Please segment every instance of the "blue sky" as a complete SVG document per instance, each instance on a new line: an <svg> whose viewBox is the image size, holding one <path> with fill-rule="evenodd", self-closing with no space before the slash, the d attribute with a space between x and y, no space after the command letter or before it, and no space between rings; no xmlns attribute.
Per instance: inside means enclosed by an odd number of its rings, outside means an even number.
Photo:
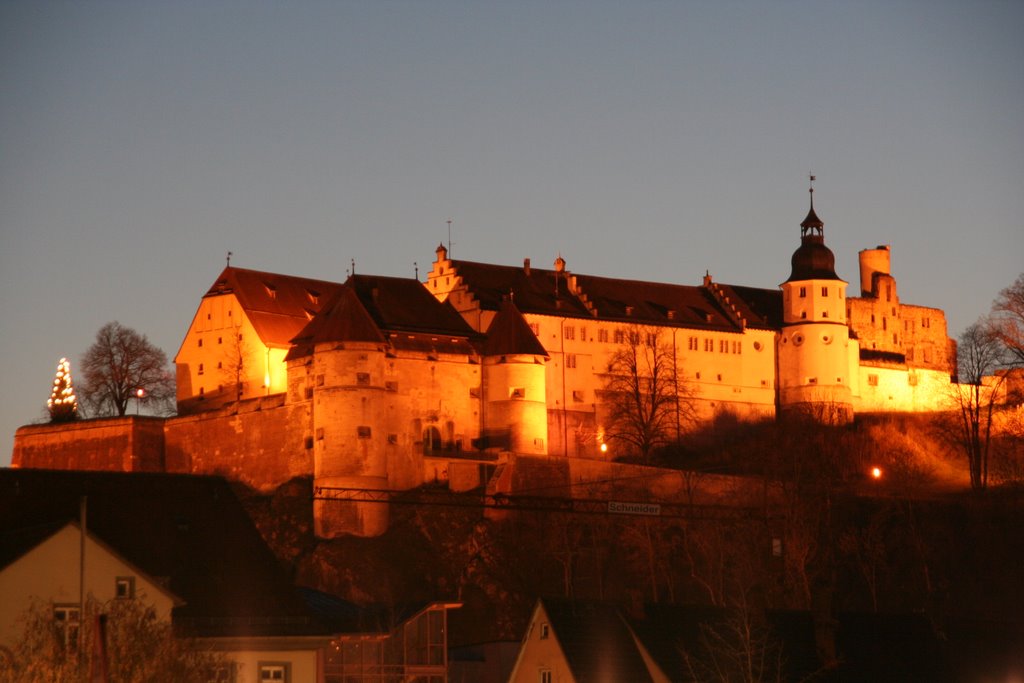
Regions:
<svg viewBox="0 0 1024 683"><path fill-rule="evenodd" d="M807 205L807 172L817 174L816 205L841 276L856 284L858 250L889 243L903 301L946 309L953 337L987 310L994 296L1024 269L1024 6L1022 2L420 2L7 2L0 4L0 386L0 465L8 463L15 427L40 419L59 358L78 360L103 324L114 319L138 330L173 357L202 295L222 268L229 249L237 266L342 281L354 258L359 272L406 276L426 272L452 218L455 258L546 266L561 252L570 270L607 276L698 284L706 269L722 282L773 288L785 279Z"/></svg>

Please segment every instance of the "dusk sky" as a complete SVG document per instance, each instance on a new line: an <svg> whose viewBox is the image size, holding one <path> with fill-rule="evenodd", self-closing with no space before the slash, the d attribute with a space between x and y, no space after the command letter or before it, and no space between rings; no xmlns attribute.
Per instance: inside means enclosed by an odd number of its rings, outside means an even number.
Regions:
<svg viewBox="0 0 1024 683"><path fill-rule="evenodd" d="M67 355L73 374L100 326L114 319L145 334L173 359L202 296L222 269L229 249L237 266L343 282L354 258L357 272L412 277L416 261L423 279L452 220L453 258L548 268L559 252L578 273L697 285L706 271L723 283L773 288L786 279L807 206L807 172L817 175L815 203L839 272L857 295L857 251L882 244L892 245L892 266L903 302L943 308L955 338L1024 267L1024 2L623 2L32 2L0 3L0 460L8 465L16 427L42 419L58 360Z"/></svg>

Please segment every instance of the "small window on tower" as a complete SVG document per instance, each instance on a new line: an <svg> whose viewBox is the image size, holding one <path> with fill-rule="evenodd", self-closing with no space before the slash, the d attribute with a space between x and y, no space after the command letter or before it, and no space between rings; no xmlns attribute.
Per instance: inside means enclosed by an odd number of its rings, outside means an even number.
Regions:
<svg viewBox="0 0 1024 683"><path fill-rule="evenodd" d="M799 296L802 298L806 298L806 287L800 287L799 292Z"/></svg>
<svg viewBox="0 0 1024 683"><path fill-rule="evenodd" d="M827 297L828 295L828 287L824 285L821 289L821 293L822 297Z"/></svg>

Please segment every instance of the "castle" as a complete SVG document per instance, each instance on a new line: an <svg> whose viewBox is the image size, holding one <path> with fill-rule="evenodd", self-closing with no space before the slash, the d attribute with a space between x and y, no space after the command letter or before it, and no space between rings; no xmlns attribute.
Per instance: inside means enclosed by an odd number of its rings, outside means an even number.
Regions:
<svg viewBox="0 0 1024 683"><path fill-rule="evenodd" d="M814 208L813 191L788 278L776 290L721 284L706 275L699 286L623 280L573 273L559 255L551 269L454 260L442 244L426 280L353 274L342 284L226 266L202 299L176 356L178 415L170 418L129 418L22 427L16 437L13 465L216 473L265 489L301 475L313 475L315 486L368 491L407 490L432 481L463 491L488 484L509 454L590 462L614 460L617 446L608 438L605 393L610 358L632 338L656 339L670 353L698 421L727 413L742 419L765 419L793 409L847 421L855 412L924 411L940 409L955 371L955 351L942 310L901 303L891 270L889 246L861 251L858 296L848 297ZM316 502L317 534L377 535L387 527L387 506ZM75 443L77 463L68 463L68 441Z"/></svg>

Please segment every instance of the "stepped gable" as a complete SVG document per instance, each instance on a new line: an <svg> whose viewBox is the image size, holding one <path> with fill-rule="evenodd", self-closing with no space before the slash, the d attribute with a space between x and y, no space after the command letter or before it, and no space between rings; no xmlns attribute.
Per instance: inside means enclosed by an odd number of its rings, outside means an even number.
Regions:
<svg viewBox="0 0 1024 683"><path fill-rule="evenodd" d="M730 299L732 303L746 320L749 327L765 329L780 329L783 322L782 294L780 290L774 290L723 284L719 283L719 287Z"/></svg>
<svg viewBox="0 0 1024 683"><path fill-rule="evenodd" d="M506 301L492 322L487 331L487 337L483 347L483 354L487 356L514 355L531 355L548 357L548 354L518 309L512 301Z"/></svg>
<svg viewBox="0 0 1024 683"><path fill-rule="evenodd" d="M340 283L304 278L227 266L203 298L233 293L238 300L262 341L268 345L286 347L290 341L326 304L342 287Z"/></svg>
<svg viewBox="0 0 1024 683"><path fill-rule="evenodd" d="M567 317L592 317L583 303L570 292L568 280L572 277L570 273L532 267L526 270L522 267L495 265L469 261L451 260L452 267L469 289L484 310L499 311L504 300L511 292L520 311L527 313Z"/></svg>
<svg viewBox="0 0 1024 683"><path fill-rule="evenodd" d="M69 521L78 521L81 498L87 497L87 530L145 573L163 582L168 590L185 602L173 608L173 623L193 629L199 635L324 634L324 628L312 616L225 480L210 476L19 469L0 469L0 557L8 562L34 538L42 541L40 534L60 528Z"/></svg>
<svg viewBox="0 0 1024 683"><path fill-rule="evenodd" d="M738 329L735 323L728 317L714 297L703 287L648 282L584 275L576 275L577 288L586 298L599 319L664 326L697 327L707 329L730 330Z"/></svg>

